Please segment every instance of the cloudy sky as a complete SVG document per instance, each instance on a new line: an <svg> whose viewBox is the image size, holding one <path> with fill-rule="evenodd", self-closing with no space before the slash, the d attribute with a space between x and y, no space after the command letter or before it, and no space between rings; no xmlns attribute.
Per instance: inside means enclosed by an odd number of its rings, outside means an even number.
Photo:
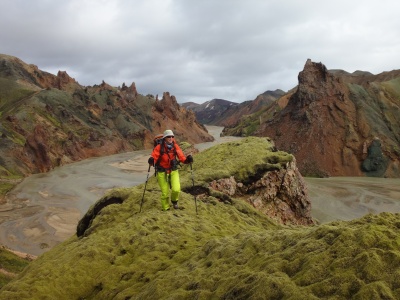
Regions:
<svg viewBox="0 0 400 300"><path fill-rule="evenodd" d="M114 86L135 82L139 93L157 95L167 91L176 96L178 103L191 101L199 103L216 98L239 102L251 100L264 91L279 89L286 91L297 85L297 77L308 58L315 62L321 62L329 69L342 69L349 72L358 70L369 71L375 74L400 68L400 0L341 0L333 1L311 0L98 0L0 0L0 53L15 56L30 64L35 64L42 70L55 74L60 70L65 71L82 85L100 84L102 80Z"/></svg>

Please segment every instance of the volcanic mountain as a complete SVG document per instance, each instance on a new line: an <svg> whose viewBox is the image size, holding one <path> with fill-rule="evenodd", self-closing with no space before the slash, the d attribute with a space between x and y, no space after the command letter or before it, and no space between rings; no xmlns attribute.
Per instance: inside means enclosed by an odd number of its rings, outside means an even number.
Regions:
<svg viewBox="0 0 400 300"><path fill-rule="evenodd" d="M224 129L224 135L245 135L267 136L275 141L277 148L289 152L296 157L299 169L304 176L357 176L400 177L400 69L375 75L368 72L358 71L351 74L341 70L329 70L321 63L315 63L308 59L303 70L298 74L299 83L297 87L268 107L246 119L242 118L238 126Z"/></svg>
<svg viewBox="0 0 400 300"><path fill-rule="evenodd" d="M139 94L134 83L129 86L113 87L103 81L100 85L82 86L64 71L60 71L55 75L39 70L37 66L25 63L16 57L5 55L0 55L0 172L2 179L48 171L57 166L87 158L153 147L153 137L167 129L172 129L178 141L186 141L190 143L196 143L214 140L202 124L197 122L195 114L180 106L174 97L167 92L164 93L161 100L151 95L144 96Z"/></svg>

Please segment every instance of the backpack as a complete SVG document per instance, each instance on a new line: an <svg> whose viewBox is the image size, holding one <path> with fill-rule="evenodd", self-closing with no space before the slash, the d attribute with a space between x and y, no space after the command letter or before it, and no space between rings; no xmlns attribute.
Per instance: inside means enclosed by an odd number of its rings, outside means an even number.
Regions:
<svg viewBox="0 0 400 300"><path fill-rule="evenodd" d="M161 144L163 140L163 134L157 134L154 138L153 143L154 141L154 145L153 149L159 144Z"/></svg>

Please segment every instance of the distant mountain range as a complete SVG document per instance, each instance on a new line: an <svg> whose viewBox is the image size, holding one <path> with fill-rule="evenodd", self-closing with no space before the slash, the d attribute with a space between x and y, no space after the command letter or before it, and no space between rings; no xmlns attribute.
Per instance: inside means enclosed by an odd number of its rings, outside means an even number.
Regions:
<svg viewBox="0 0 400 300"><path fill-rule="evenodd" d="M212 99L214 100L207 101L201 104L190 102L180 104L187 109L195 112L197 120L201 123L204 124L212 125L216 124L218 119L226 113L227 109L240 105L237 103L222 99Z"/></svg>
<svg viewBox="0 0 400 300"><path fill-rule="evenodd" d="M197 120L202 124L224 126L234 126L238 124L239 119L243 116L255 113L260 109L271 104L276 100L285 94L285 92L281 90L277 90L273 91L267 91L257 96L256 100L246 101L241 103L237 103L222 99L214 99L201 104L190 102L180 104L187 109L195 112Z"/></svg>

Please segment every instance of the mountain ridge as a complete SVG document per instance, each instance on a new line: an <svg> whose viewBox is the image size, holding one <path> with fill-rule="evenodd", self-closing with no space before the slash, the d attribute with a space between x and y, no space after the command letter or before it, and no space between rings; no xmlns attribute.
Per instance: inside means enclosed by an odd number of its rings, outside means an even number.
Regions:
<svg viewBox="0 0 400 300"><path fill-rule="evenodd" d="M234 102L222 99L212 99L201 104L197 104L197 105L192 102L182 103L182 106L194 112L198 121L203 124L212 125L216 125L214 120L219 118L220 116L224 114L229 107L240 105Z"/></svg>
<svg viewBox="0 0 400 300"><path fill-rule="evenodd" d="M153 145L153 137L168 128L173 130L177 139L191 143L196 143L214 140L203 125L198 123L193 112L186 110L178 104L174 96L165 91L160 99L151 95L144 96L138 93L135 83L127 87L124 82L121 87L113 87L103 81L100 85L82 86L64 71L60 71L55 75L39 70L34 64L27 64L16 57L0 54L0 134L1 138L0 151L0 174L2 178L22 177L33 173L46 172L57 166L87 158L143 149L151 149Z"/></svg>
<svg viewBox="0 0 400 300"><path fill-rule="evenodd" d="M243 115L248 115L256 112L262 108L270 104L286 93L279 89L272 91L266 91L263 93L258 95L254 100L250 100L238 103L222 99L215 99L199 104L192 102L182 103L182 106L190 110L194 111L199 122L206 125L227 126L229 127L236 126Z"/></svg>

